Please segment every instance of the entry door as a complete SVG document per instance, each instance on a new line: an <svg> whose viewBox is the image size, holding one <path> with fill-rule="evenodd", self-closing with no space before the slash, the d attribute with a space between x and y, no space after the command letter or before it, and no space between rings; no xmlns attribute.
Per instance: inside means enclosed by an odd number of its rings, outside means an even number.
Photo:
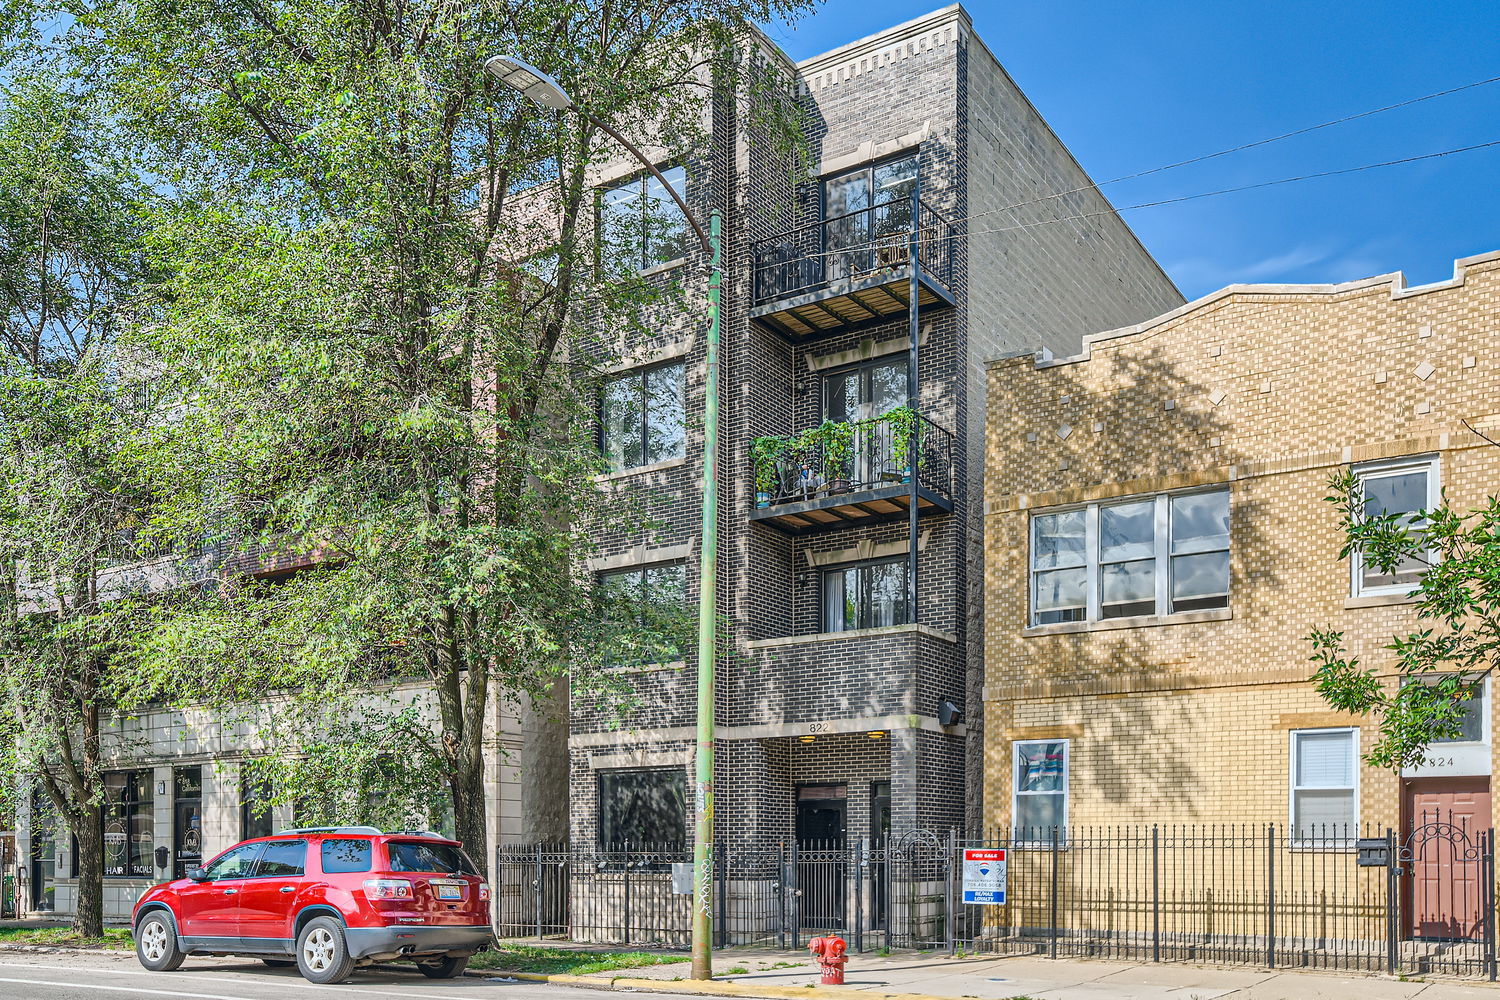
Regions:
<svg viewBox="0 0 1500 1000"><path fill-rule="evenodd" d="M30 905L35 912L51 912L55 907L55 884L56 870L55 849L56 825L51 803L42 792L33 793L31 814L30 861Z"/></svg>
<svg viewBox="0 0 1500 1000"><path fill-rule="evenodd" d="M872 900L871 913L871 929L882 929L886 928L887 900L887 851L889 844L891 802L889 781L871 783L871 821L870 842L873 862L870 867Z"/></svg>
<svg viewBox="0 0 1500 1000"><path fill-rule="evenodd" d="M174 808L173 830L174 843L173 878L184 878L188 870L199 867L202 863L202 767L195 766L174 769Z"/></svg>
<svg viewBox="0 0 1500 1000"><path fill-rule="evenodd" d="M1485 777L1410 779L1405 786L1405 839L1412 858L1404 898L1408 933L1416 938L1454 940L1482 938L1483 899L1482 868L1479 855L1480 839L1492 826L1489 779ZM1452 834L1455 827L1462 835Z"/></svg>
<svg viewBox="0 0 1500 1000"><path fill-rule="evenodd" d="M858 422L873 419L907 402L907 360L903 355L871 362L826 376L824 382L825 419L844 422ZM858 484L877 484L901 479L902 470L893 468L890 428L883 423L873 427L861 428L851 447L853 481ZM837 478L834 470L827 470L826 479Z"/></svg>
<svg viewBox="0 0 1500 1000"><path fill-rule="evenodd" d="M847 873L846 785L803 785L797 791L798 886L800 891L801 928L809 930L842 930L845 924L845 889Z"/></svg>

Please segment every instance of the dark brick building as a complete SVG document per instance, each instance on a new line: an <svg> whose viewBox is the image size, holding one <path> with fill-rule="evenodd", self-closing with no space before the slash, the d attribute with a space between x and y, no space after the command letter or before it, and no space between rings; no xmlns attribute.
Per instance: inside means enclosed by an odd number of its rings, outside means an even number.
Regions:
<svg viewBox="0 0 1500 1000"><path fill-rule="evenodd" d="M717 831L721 838L852 840L893 830L948 827L977 816L979 627L983 362L1020 349L1073 353L1085 332L1136 322L1180 304L1179 293L973 32L967 12L954 5L796 65L762 38L761 59L795 78L811 144L813 177L798 182L737 96L723 95L712 106L712 147L679 174L695 213L724 212L727 249L722 367L719 609L733 636L718 665ZM700 312L662 316L657 336L629 347L602 400L603 439L618 468L601 485L658 519L653 531L608 539L591 568L609 585L696 603L705 337ZM571 828L575 845L683 839L693 817L686 796L693 754L695 666L690 648L681 661L624 667L636 697L623 720L575 692L570 720ZM606 225L629 219L639 203L671 207L623 158L600 182ZM639 259L655 281L680 283L687 303L701 301L705 279L682 254L670 227Z"/></svg>

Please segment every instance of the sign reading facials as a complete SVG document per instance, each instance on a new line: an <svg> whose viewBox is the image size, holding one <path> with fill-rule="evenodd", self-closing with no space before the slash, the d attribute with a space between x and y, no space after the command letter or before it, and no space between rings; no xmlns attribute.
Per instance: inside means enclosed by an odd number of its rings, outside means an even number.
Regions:
<svg viewBox="0 0 1500 1000"><path fill-rule="evenodd" d="M963 902L967 904L1002 905L1006 903L1007 880L1007 849L964 849L963 854Z"/></svg>

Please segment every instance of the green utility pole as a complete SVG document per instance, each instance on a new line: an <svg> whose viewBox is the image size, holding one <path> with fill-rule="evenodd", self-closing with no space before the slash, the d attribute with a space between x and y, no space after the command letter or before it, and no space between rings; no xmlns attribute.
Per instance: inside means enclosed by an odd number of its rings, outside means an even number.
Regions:
<svg viewBox="0 0 1500 1000"><path fill-rule="evenodd" d="M700 550L698 641L697 717L694 794L695 816L693 914L691 937L691 979L704 980L712 979L711 942L715 861L713 855L714 817L716 602L718 519L719 388L720 368L719 356L722 277L721 213L714 208L710 221L709 327L707 337L702 482L702 528Z"/></svg>

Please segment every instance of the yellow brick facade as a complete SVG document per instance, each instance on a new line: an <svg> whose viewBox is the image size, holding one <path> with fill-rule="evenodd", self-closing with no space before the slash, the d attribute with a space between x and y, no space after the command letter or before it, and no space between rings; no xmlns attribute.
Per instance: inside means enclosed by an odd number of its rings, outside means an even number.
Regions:
<svg viewBox="0 0 1500 1000"><path fill-rule="evenodd" d="M1089 339L1080 358L1053 361L1019 356L989 365L985 526L985 815L991 826L1012 825L1012 743L1020 739L1069 738L1069 826L1150 823L1287 822L1291 730L1359 725L1362 750L1373 740L1373 722L1332 713L1310 685L1308 632L1317 625L1342 629L1365 664L1390 665L1384 644L1415 621L1410 605L1398 597L1353 599L1334 509L1323 500L1329 475L1353 462L1436 454L1449 500L1465 510L1500 488L1500 451L1464 424L1500 440L1500 252L1458 262L1452 281L1409 289L1398 274L1333 286L1235 286L1139 326ZM1029 627L1029 518L1050 507L1222 483L1230 490L1230 593L1228 610L1114 622ZM1395 827L1400 820L1401 778L1361 766L1357 799L1360 820Z"/></svg>

